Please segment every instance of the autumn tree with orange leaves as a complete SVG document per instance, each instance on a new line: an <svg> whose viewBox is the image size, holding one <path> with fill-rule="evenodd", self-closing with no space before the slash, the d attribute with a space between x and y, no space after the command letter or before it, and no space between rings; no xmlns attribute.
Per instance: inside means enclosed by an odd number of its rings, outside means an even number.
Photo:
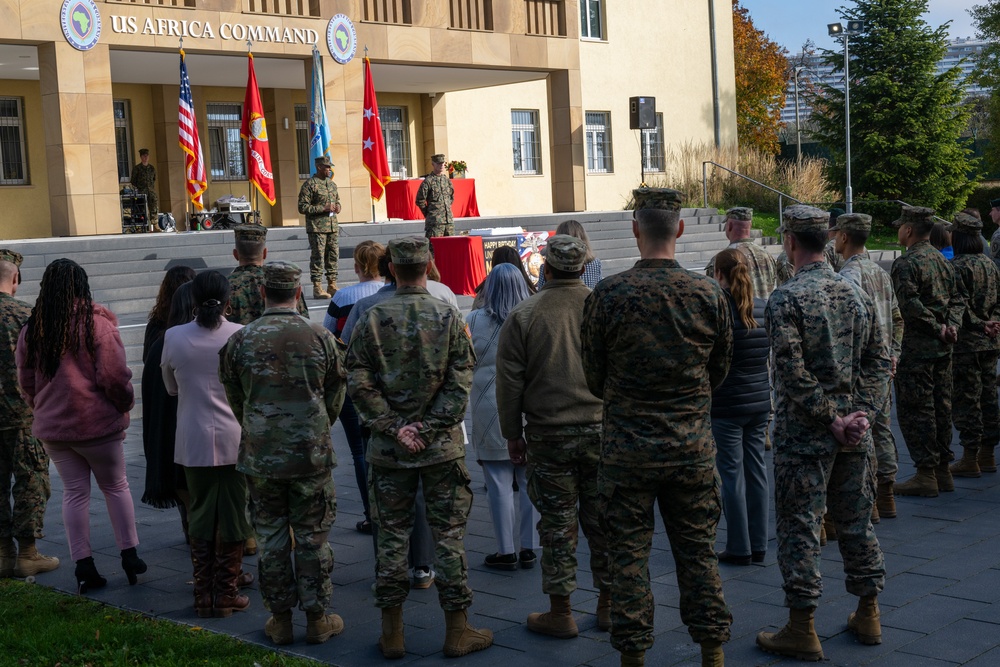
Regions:
<svg viewBox="0 0 1000 667"><path fill-rule="evenodd" d="M755 27L747 9L741 6L739 0L733 0L734 43L738 140L741 147L750 147L772 153L779 152L778 133L781 127L780 114L785 102L788 66L785 49L769 39L764 33Z"/></svg>

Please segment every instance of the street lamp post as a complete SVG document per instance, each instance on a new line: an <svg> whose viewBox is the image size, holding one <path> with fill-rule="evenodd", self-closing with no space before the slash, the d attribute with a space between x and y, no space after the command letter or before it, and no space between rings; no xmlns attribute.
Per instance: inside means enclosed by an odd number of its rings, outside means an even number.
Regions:
<svg viewBox="0 0 1000 667"><path fill-rule="evenodd" d="M851 164L850 99L849 45L849 36L860 34L864 28L863 21L848 21L846 29L841 23L828 24L828 34L836 39L842 39L844 44L845 102L845 150L846 172L846 213L853 213L853 193L851 175Z"/></svg>
<svg viewBox="0 0 1000 667"><path fill-rule="evenodd" d="M794 85L794 97L795 119L796 131L797 163L801 163L802 152L801 149L801 132L800 115L799 92L799 73L808 68L801 66L796 66L794 69L793 79Z"/></svg>

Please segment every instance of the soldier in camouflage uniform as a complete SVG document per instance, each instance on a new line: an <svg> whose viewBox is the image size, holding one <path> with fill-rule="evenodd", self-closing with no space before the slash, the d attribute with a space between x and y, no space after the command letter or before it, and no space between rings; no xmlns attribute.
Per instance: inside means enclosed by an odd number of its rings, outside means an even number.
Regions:
<svg viewBox="0 0 1000 667"><path fill-rule="evenodd" d="M230 314L226 316L229 321L245 325L259 318L265 310L265 304L262 288L264 284L264 262L267 256L266 241L267 228L260 225L241 225L234 228L235 246L232 254L240 265L228 276L231 289ZM305 300L300 292L296 305L297 312L309 320L309 311Z"/></svg>
<svg viewBox="0 0 1000 667"><path fill-rule="evenodd" d="M41 443L31 435L32 413L19 392L14 354L19 335L31 312L31 307L14 297L20 282L21 254L5 249L0 251L0 578L24 577L57 569L59 559L38 554L35 545L36 539L43 537L43 524L46 505L50 496L49 459ZM15 537L20 548L19 554L14 542Z"/></svg>
<svg viewBox="0 0 1000 667"><path fill-rule="evenodd" d="M464 535L472 498L461 425L469 399L475 356L464 320L456 308L430 295L426 289L426 271L430 256L427 238L405 237L389 241L390 270L398 282L394 296L369 308L356 324L347 355L350 395L364 423L372 431L368 447L370 516L377 529L375 604L382 609L382 633L378 644L386 659L405 656L402 605L408 595L407 548L414 522L414 497L422 481L427 519L435 540L435 565L439 600L446 616L445 656L458 656L490 647L493 640L491 631L474 629L467 624L467 609L472 603L472 592L468 585Z"/></svg>
<svg viewBox="0 0 1000 667"><path fill-rule="evenodd" d="M993 259L994 263L1000 267L1000 199L994 199L989 202L991 208L989 213L991 221L999 227L993 234L989 242L989 247L987 251Z"/></svg>
<svg viewBox="0 0 1000 667"><path fill-rule="evenodd" d="M130 178L130 184L139 192L146 195L148 209L150 218L148 224L156 226L158 218L158 200L156 192L156 170L149 162L149 149L143 148L139 150L140 163L133 166Z"/></svg>
<svg viewBox="0 0 1000 667"><path fill-rule="evenodd" d="M776 286L780 286L789 280L794 274L794 268L788 260L786 254L783 249L775 259L776 269Z"/></svg>
<svg viewBox="0 0 1000 667"><path fill-rule="evenodd" d="M272 614L265 626L265 634L277 645L293 642L292 610L297 604L307 615L307 643L321 643L344 630L341 616L326 613L332 594L333 553L327 539L336 515L336 495L331 473L336 461L329 431L342 406L347 380L338 341L322 325L309 322L297 314L294 305L299 296L301 269L288 262L271 262L264 266L267 309L262 316L233 335L221 352L219 375L236 418L243 425L237 469L246 475L254 512L254 526L260 543L259 584L264 605ZM290 532L295 534L293 562Z"/></svg>
<svg viewBox="0 0 1000 667"><path fill-rule="evenodd" d="M876 488L871 461L873 444L868 424L884 406L891 363L872 300L849 280L835 274L823 255L828 233L828 214L814 207L795 205L783 211L784 248L797 271L792 279L774 291L766 307L766 325L774 356L777 393L774 444L776 530L786 606L790 608L788 625L776 633L761 632L756 644L766 651L806 660L823 660L823 651L812 620L823 588L820 572L820 528L824 505L838 533L848 592L860 597L858 610L849 617L848 626L865 645L882 642L877 597L884 586L885 571L882 553L870 521Z"/></svg>
<svg viewBox="0 0 1000 667"><path fill-rule="evenodd" d="M982 254L981 221L971 215L960 213L955 216L952 234L955 256L952 262L957 282L966 302L966 307L960 335L953 352L953 419L963 450L962 459L951 466L952 476L980 477L982 472L997 472L994 450L1000 439L1000 409L997 398L997 365L1000 360L1000 343L994 323L1000 319L1000 271L989 257Z"/></svg>
<svg viewBox="0 0 1000 667"><path fill-rule="evenodd" d="M454 189L449 177L445 172L445 154L436 154L431 157L433 171L425 177L419 188L415 198L416 205L425 216L425 234L427 238L447 236L452 236L455 232L452 208L454 197Z"/></svg>
<svg viewBox="0 0 1000 667"><path fill-rule="evenodd" d="M903 332L903 322L889 274L865 254L864 247L871 230L871 216L863 214L846 214L839 217L832 232L838 254L845 260L839 273L866 293L873 303L883 336L883 341L889 351L892 368L891 373L884 378L886 383L886 399L882 408L878 411L872 424L872 434L877 462L878 495L873 520L877 521L879 517L894 518L896 513L893 491L898 464L898 454L894 437L890 428L891 396L889 385L900 355Z"/></svg>
<svg viewBox="0 0 1000 667"><path fill-rule="evenodd" d="M316 174L302 185L298 199L298 212L306 216L306 228L311 250L310 261L310 276L313 288L313 298L330 298L337 288L339 248L339 228L337 216L342 210L338 189L332 179L333 164L328 155L315 159ZM327 287L325 292L322 286L322 278L325 271L327 278Z"/></svg>
<svg viewBox="0 0 1000 667"><path fill-rule="evenodd" d="M548 240L545 267L546 283L535 297L522 301L510 313L500 330L496 364L496 395L501 433L507 441L511 461L516 465L528 464L528 494L541 515L538 525L542 554L542 591L550 597L550 612L528 615L528 630L563 638L577 637L578 629L571 610L570 595L576 590L578 525L582 526L590 548L590 567L594 587L600 591L597 609L599 629L611 629L607 544L601 522L598 477L601 443L602 402L589 391L580 358L580 336L583 305L591 290L580 280L588 250L586 242L568 235L555 235Z"/></svg>
<svg viewBox="0 0 1000 667"><path fill-rule="evenodd" d="M643 665L645 652L653 644L653 600L649 579L649 557L653 531L653 507L658 504L677 567L681 619L702 649L702 665L723 665L722 643L729 640L732 616L724 601L714 545L721 508L720 483L715 468L715 449L710 428L711 392L724 381L729 369L733 344L731 309L722 288L712 279L686 271L674 258L676 243L684 228L679 216L682 194L674 190L641 188L633 192L636 208L632 225L641 258L633 268L601 281L586 301L582 332L583 365L590 391L604 400L602 455L599 482L605 510L605 530L610 559L612 643L622 654L622 665Z"/></svg>
<svg viewBox="0 0 1000 667"><path fill-rule="evenodd" d="M899 427L917 471L916 475L906 482L894 485L895 494L937 497L940 491L954 491L954 485L948 462L952 437L952 347L958 339L965 307L951 264L928 241L934 222L932 209L904 206L900 218L893 223L898 229L898 238L907 251L895 260L891 268L891 278L905 326L895 381Z"/></svg>
<svg viewBox="0 0 1000 667"><path fill-rule="evenodd" d="M738 249L747 259L747 266L754 289L754 296L766 300L777 285L777 269L775 261L768 252L750 237L753 209L744 207L735 207L726 211L725 233L730 242L728 249ZM714 278L715 259L714 256L705 269L706 275Z"/></svg>

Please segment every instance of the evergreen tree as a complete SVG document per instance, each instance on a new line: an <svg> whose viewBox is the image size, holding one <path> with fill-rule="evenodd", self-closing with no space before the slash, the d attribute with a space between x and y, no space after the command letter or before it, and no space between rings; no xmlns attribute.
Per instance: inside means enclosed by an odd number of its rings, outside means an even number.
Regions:
<svg viewBox="0 0 1000 667"><path fill-rule="evenodd" d="M859 20L865 25L862 34L850 37L850 76L852 179L855 199L900 199L912 204L933 207L944 217L963 207L974 186L977 164L960 138L968 123L969 109L963 104L964 90L958 82L961 70L957 67L937 75L936 66L947 50L947 24L934 30L920 17L928 9L928 0L856 0L854 7L842 7L838 11L844 21ZM824 84L814 102L814 136L832 152L828 177L842 189L846 185L844 93ZM843 49L823 52L828 62L843 73Z"/></svg>
<svg viewBox="0 0 1000 667"><path fill-rule="evenodd" d="M972 75L979 85L990 90L983 117L981 131L989 140L984 153L985 160L989 173L1000 173L1000 0L990 0L982 5L975 5L970 11L976 30L976 36L988 42L977 57L976 68Z"/></svg>

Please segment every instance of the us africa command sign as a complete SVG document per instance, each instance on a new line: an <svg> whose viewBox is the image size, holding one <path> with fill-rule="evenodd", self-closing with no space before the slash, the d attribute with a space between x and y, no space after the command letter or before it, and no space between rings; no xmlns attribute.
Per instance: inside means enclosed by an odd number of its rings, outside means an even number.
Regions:
<svg viewBox="0 0 1000 667"><path fill-rule="evenodd" d="M327 41L329 50L334 60L341 64L346 64L352 60L357 50L357 39L355 25L345 14L337 14L330 19L327 31Z"/></svg>
<svg viewBox="0 0 1000 667"><path fill-rule="evenodd" d="M60 20L64 36L68 43L77 50L86 51L92 49L99 41L102 26L100 13L93 0L64 0L61 10Z"/></svg>

